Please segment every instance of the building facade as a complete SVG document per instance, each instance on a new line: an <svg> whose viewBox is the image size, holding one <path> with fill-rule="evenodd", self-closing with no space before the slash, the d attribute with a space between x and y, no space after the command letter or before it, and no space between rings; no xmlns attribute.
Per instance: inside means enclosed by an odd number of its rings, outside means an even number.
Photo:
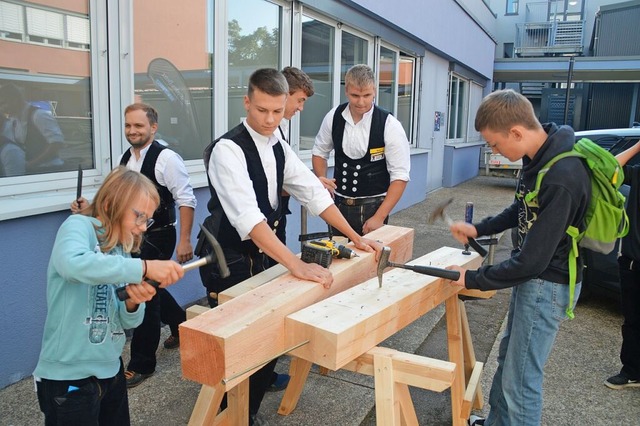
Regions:
<svg viewBox="0 0 640 426"><path fill-rule="evenodd" d="M628 127L639 121L638 95L640 79L640 49L635 25L640 17L640 1L600 0L491 0L490 6L497 14L494 83L496 87L511 87L528 97L535 106L541 121L552 121L569 124L578 130Z"/></svg>
<svg viewBox="0 0 640 426"><path fill-rule="evenodd" d="M490 91L493 70L495 17L486 3L473 0L397 0L391 9L386 2L359 0L318 0L313 2L280 0L191 0L185 3L168 0L42 0L36 1L0 0L0 87L14 86L32 110L39 109L47 113L63 138L58 162L35 169L26 166L23 173L0 177L0 250L4 253L0 283L5 295L0 315L2 340L11 343L0 347L0 388L30 375L38 358L46 309L46 268L58 225L69 215L69 205L76 196L78 168L83 168L82 195L90 199L129 143L124 139L122 110L135 100L152 104L160 114L158 136L185 159L199 203L195 221L203 221L209 196L201 151L210 141L238 123L244 114L242 103L249 75L257 68L297 66L311 76L317 93L306 103L304 112L291 121L291 144L301 158L310 164L310 148L325 112L344 101L344 73L357 62L371 65L378 78L377 103L392 112L402 123L411 144L412 179L397 210L424 200L429 191L461 182L477 174L479 153L483 143L473 127L475 110L482 97ZM170 290L182 305L205 296L198 274L189 274ZM301 227L300 208L295 205L288 229L288 239L294 252ZM317 218L308 220L308 231L327 229ZM14 100L0 98L0 106Z"/></svg>

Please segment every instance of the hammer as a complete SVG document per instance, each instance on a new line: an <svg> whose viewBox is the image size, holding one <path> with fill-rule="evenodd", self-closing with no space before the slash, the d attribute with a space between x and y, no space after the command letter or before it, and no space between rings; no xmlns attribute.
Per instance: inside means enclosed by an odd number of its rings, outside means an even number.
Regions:
<svg viewBox="0 0 640 426"><path fill-rule="evenodd" d="M205 236L207 241L211 244L213 250L204 257L183 265L183 269L185 272L202 267L217 260L219 271L221 278L229 277L230 273L222 248L214 236L201 224L200 225L201 230ZM119 300L123 301L129 298L125 284L125 286L117 288L116 293ZM157 289L161 285L157 281L146 279L145 281L153 286Z"/></svg>
<svg viewBox="0 0 640 426"><path fill-rule="evenodd" d="M431 214L428 219L428 223L431 224L435 222L436 220L441 219L449 226L453 225L453 221L445 211L445 208L449 206L453 202L453 198L451 198L445 202L438 205ZM479 244L474 238L468 236L468 242L471 247L479 254L483 257L487 256L488 253L486 249Z"/></svg>
<svg viewBox="0 0 640 426"><path fill-rule="evenodd" d="M413 271L421 274L443 278L453 281L457 281L460 277L460 273L457 271L427 266L417 265L408 265L391 262L389 260L391 252L391 248L385 245L381 253L377 269L377 275L380 289L382 286L383 271L388 267L396 267Z"/></svg>

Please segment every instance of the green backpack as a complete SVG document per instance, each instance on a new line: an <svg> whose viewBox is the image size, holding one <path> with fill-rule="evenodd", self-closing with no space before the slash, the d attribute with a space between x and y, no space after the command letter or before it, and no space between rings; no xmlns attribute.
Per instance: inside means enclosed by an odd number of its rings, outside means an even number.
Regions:
<svg viewBox="0 0 640 426"><path fill-rule="evenodd" d="M624 173L616 158L610 153L587 138L583 138L576 142L572 150L558 155L551 159L538 173L534 190L525 196L525 202L532 207L538 207L537 195L544 177L548 170L558 161L567 157L578 157L584 159L590 171L592 189L592 193L585 217L585 231L580 233L577 227L569 226L566 232L572 239L572 249L569 255L570 293L569 305L566 312L569 318L574 318L574 314L572 309L577 275L577 258L579 254L578 246L600 253L607 254L613 250L617 239L625 236L629 229L629 219L625 210L625 198L619 191L619 187L624 181Z"/></svg>

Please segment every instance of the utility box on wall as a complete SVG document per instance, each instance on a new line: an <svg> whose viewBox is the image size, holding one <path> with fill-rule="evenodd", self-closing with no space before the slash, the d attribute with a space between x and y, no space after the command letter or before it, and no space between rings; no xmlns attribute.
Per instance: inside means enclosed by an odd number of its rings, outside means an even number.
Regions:
<svg viewBox="0 0 640 426"><path fill-rule="evenodd" d="M470 143L444 144L444 160L443 183L443 187L453 187L459 184L475 177L479 174L479 163L481 150L485 143L481 141Z"/></svg>

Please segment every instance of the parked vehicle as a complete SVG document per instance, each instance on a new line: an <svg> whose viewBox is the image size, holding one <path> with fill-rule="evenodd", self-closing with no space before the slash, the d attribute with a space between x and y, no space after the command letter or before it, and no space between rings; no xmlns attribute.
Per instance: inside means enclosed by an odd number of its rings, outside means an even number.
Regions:
<svg viewBox="0 0 640 426"><path fill-rule="evenodd" d="M619 276L617 259L619 244L615 249L610 253L606 255L586 249L582 251L585 266L581 298L586 298L595 292L619 298L620 292ZM576 132L576 140L585 137L590 139L599 145L605 148L615 155L625 150L637 142L640 138L640 126L631 128L594 130ZM620 191L627 197L630 189L627 185L622 185ZM636 164L640 162L640 155L637 155L630 160L628 164Z"/></svg>

